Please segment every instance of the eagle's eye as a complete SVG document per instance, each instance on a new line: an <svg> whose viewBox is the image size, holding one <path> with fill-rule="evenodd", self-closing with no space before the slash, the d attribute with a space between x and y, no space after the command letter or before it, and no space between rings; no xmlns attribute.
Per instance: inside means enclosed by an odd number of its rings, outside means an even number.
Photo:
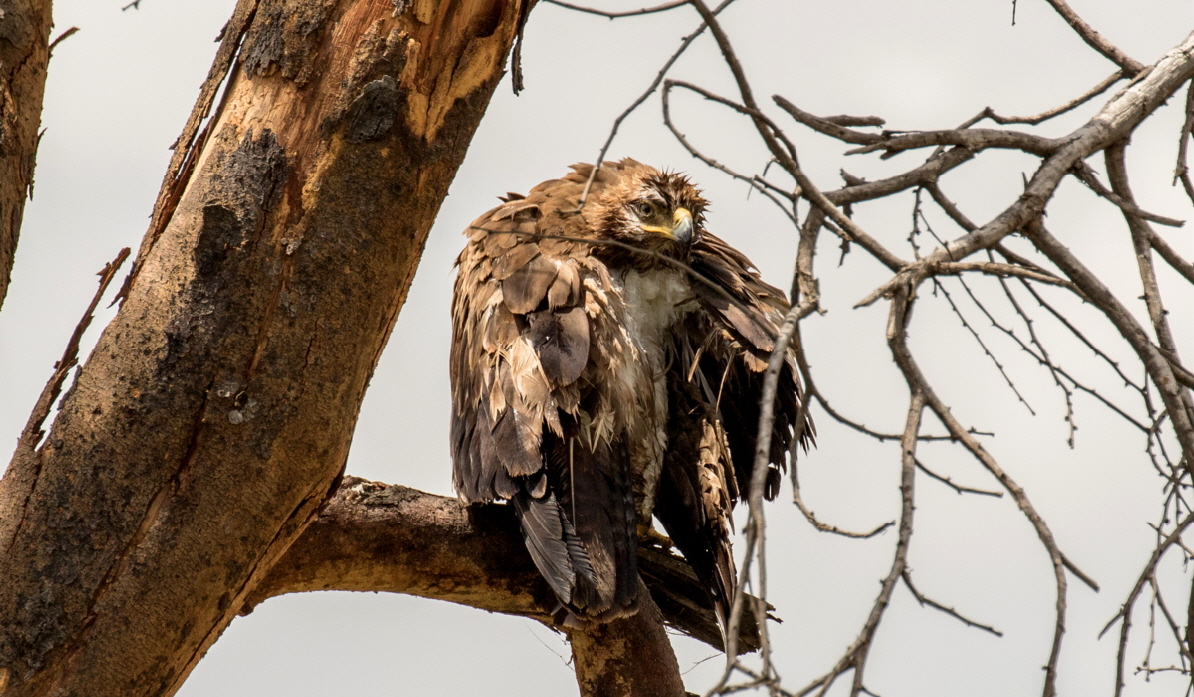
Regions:
<svg viewBox="0 0 1194 697"><path fill-rule="evenodd" d="M645 201L637 203L637 211L642 219L646 219L651 217L655 214L656 210L655 206L651 202Z"/></svg>

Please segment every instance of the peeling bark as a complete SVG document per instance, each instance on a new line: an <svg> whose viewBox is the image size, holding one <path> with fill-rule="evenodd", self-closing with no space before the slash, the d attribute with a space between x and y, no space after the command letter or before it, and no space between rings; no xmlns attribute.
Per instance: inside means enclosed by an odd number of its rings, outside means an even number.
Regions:
<svg viewBox="0 0 1194 697"><path fill-rule="evenodd" d="M242 0L226 31L217 62L178 148L116 317L103 333L44 440L36 429L21 441L0 487L0 690L6 695L172 695L274 563L302 532L337 486L368 378L402 305L430 226L501 73L523 9L519 0L422 0L396 5L389 0ZM229 66L233 66L219 103L214 98Z"/></svg>
<svg viewBox="0 0 1194 697"><path fill-rule="evenodd" d="M52 24L50 0L0 0L0 307L6 297L26 199L32 192L34 167L39 137L40 120L49 56L49 34Z"/></svg>

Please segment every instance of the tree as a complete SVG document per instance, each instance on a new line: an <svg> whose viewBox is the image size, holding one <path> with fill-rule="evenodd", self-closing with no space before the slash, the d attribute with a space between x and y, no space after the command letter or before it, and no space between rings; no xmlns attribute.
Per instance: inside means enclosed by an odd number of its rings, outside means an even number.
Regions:
<svg viewBox="0 0 1194 697"><path fill-rule="evenodd" d="M113 325L72 389L39 454L35 454L37 421L34 419L0 490L0 507L6 504L10 492L20 485L21 467L41 467L40 477L53 470L44 464L20 464L24 462L66 463L74 451L69 474L87 473L98 461L108 460L130 468L125 480L105 485L117 487L106 502L95 490L55 491L42 500L60 503L54 496L66 497L70 504L40 515L78 516L74 520L98 523L102 531L125 505L134 509L131 519L146 511L157 513L154 525L125 524L123 539L119 533L104 537L104 543L116 551L107 553L117 560L124 549L136 551L126 565L103 565L103 559L84 559L96 553L72 533L65 542L51 551L74 559L84 571L96 563L107 573L115 569L116 577L140 577L148 588L153 580L153 565L142 560L151 551L180 558L188 553L185 544L168 548L161 541L174 539L203 540L215 526L206 521L219 521L225 529L237 530L237 540L208 538L204 553L250 558L257 568L228 569L229 578L190 578L199 590L178 591L178 596L194 599L194 610L206 618L184 633L201 637L179 655L185 655L171 675L169 666L156 677L157 682L142 675L145 691L169 690L177 686L204 647L218 634L217 626L271 593L320 587L388 589L445 597L507 612L535 613L534 599L525 597L527 588L535 587L513 575L518 569L488 569L477 581L491 583L495 579L515 579L508 587L494 589L482 584L470 597L459 586L447 587L437 582L433 569L451 570L450 560L468 559L466 539L461 540L461 546L449 548L459 554L431 563L430 554L443 553L443 548L419 549L414 543L428 537L416 536L400 548L411 554L421 572L403 577L399 570L412 568L397 556L393 531L372 539L359 515L384 513L402 516L407 523L417 519L416 503L431 506L434 511L450 505L449 502L417 496L409 491L349 480L325 512L302 532L300 529L328 491L343 461L352 420L380 345L403 298L420 246L472 127L460 126L459 134L446 150L433 153L437 161L425 164L439 174L426 176L436 184L415 202L402 203L401 185L386 190L379 182L410 181L392 174L381 176L369 167L375 164L361 154L385 149L373 138L380 138L383 144L396 137L393 124L384 125L384 115L403 105L403 91L419 81L397 80L395 85L358 63L356 73L342 63L339 68L349 71L354 79L346 86L329 85L333 96L319 98L320 107L337 115L331 122L326 121L333 137L349 144L320 151L318 139L299 149L297 159L291 156L287 133L312 133L326 138L327 131L314 128L321 124L288 120L288 117L254 123L252 139L220 140L220 128L213 127L203 137L199 122L190 125L190 134L179 142L190 143L192 136L199 139L191 150L208 152L200 167L190 171L185 157L188 147L179 148L150 231L160 236L148 238L134 267L136 278ZM801 226L800 311L808 328L801 331L807 355L816 356L816 309L829 309L833 318L841 302L828 300L833 289L827 289L825 299L818 301L818 278L828 284L833 282L824 263L812 274L817 250L824 259L828 234L849 241L851 256L844 256L847 271L857 269L861 251L885 264L871 268L885 275L875 285L892 297L874 300L888 303L895 331L887 333L893 357L909 385L907 402L899 409L909 414L903 435L903 457L897 457L903 502L895 559L886 571L886 579L860 640L847 654L830 675L851 670L859 688L871 638L886 606L905 583L907 590L919 587L913 585L907 566L907 542L910 535L915 473L939 470L940 463L915 453L939 447L919 440L921 433L937 434L937 431L920 430L919 421L925 407L938 414L926 420L981 456L988 449L998 454L997 446L976 446L985 437L952 422L942 400L933 396L947 391L940 381L918 376L918 370L932 371L949 365L932 353L927 360L922 352L935 350L913 342L913 351L905 351L904 339L908 309L916 304L922 307L914 327L928 321L932 331L940 331L932 318L934 304L927 298L915 301L915 289L931 287L942 295L935 302L941 306L947 291L952 293L945 307L957 302L961 314L981 312L963 299L966 294L949 275L995 274L995 279L969 281L981 307L993 307L1001 298L1017 298L1022 308L1036 302L1030 288L1059 312L1057 314L1087 333L1088 308L1048 294L1056 292L1053 288L1037 286L1059 286L1065 294L1077 292L1086 299L1096 300L1101 296L1079 282L1089 282L1076 267L1067 267L1061 261L1068 258L1048 240L1061 230L1050 235L1034 227L1042 208L1057 215L1060 205L1052 197L1058 182L1080 177L1097 191L1101 187L1115 207L1125 212L1130 239L1146 241L1179 271L1186 268L1172 244L1166 246L1162 237L1142 226L1141 218L1155 221L1160 216L1143 213L1150 205L1133 203L1116 161L1118 149L1114 146L1190 78L1183 52L1168 56L1149 72L1095 35L1064 4L1054 3L1055 10L1070 19L1077 32L1117 63L1117 77L1138 76L1127 98L1088 95L1089 100L1074 104L1075 109L1088 109L1083 120L1100 113L1112 117L1110 129L1089 131L1085 140L1047 142L1049 139L1032 135L1009 134L1006 130L965 127L927 133L877 132L868 128L878 120L813 117L798 107L799 99L779 103L778 107L753 103L745 70L734 71L732 84L721 90L720 102L744 112L768 149L763 158L747 166L763 164L772 157L783 174L770 174L762 165L758 175L745 175L760 194L774 196ZM256 98L310 99L315 88L287 88L309 80L320 86L334 81L303 70L310 66L308 51L358 45L353 41L338 41L331 48L314 37L332 24L321 20L321 12L346 23L352 13L338 14L333 3L295 13L305 3L294 3L291 12L283 13L281 3L263 3L244 27L243 60L245 79L234 78L230 90L245 89ZM776 120L790 117L818 132L847 140L849 143L891 154L927 145L938 148L924 167L917 166L912 172L933 177L895 179L890 169L869 185L847 177L846 186L837 191L825 191L831 207L816 194L818 184L828 190L828 177L810 177L798 165L795 155L783 140L795 140L803 152L808 138L801 131L778 126ZM959 174L991 160L988 148L1015 148L1029 154L1025 158L1043 165L1028 187L1033 196L1018 199L1005 210L1012 211L1003 217L989 213L973 225L980 232L971 236L967 219L945 196L953 179L944 177L956 168ZM1158 453L1157 465L1173 484L1164 492L1168 514L1160 541L1164 542L1188 521L1183 497L1186 484L1181 473L1181 456L1172 454L1185 446L1185 458L1189 462L1188 443L1180 425L1153 438L1165 410L1175 422L1180 421L1182 411L1167 403L1141 415L1139 412L1149 407L1122 407L1116 393L1104 398L1144 425L1151 450ZM1066 405L1080 401L1085 387L1100 395L1107 395L1104 378L1087 378L1051 356L1062 356L1067 362L1072 356L1045 352L1057 336L1046 331L1043 320L1014 327L1009 323L1036 319L1041 310L1024 310L1024 314L1007 316L992 308L992 320L1021 338L1026 356L1041 356L1047 380L1056 380ZM998 241L1003 249L994 246L995 258L943 257L926 249L920 256L898 252L893 234L907 233L907 224L894 226L882 217L868 217L868 209L860 204L868 195L904 193L904 199L891 199L895 203L912 206L916 244L930 245L922 240L929 227L949 237L961 236L962 244L970 244L975 251ZM1140 335L1126 332L1132 352L1123 356L1115 344L1107 346L1105 333L1093 334L1100 340L1091 342L1120 363L1126 358L1142 359L1160 378L1152 377L1152 386L1124 368L1125 373L1153 405L1170 389L1169 399L1189 400L1188 389L1182 390L1175 381L1181 377L1180 357L1166 358L1163 362L1150 358L1149 346L1129 341ZM153 384L158 395L142 386L150 379L136 377L151 368L137 356L132 341L138 330L152 335L156 320L158 339L149 345L167 354L175 376L169 384ZM815 360L808 373L818 397L819 411L815 412L824 440L833 438L833 406L839 401L828 397ZM496 71L517 26L517 13L506 12L496 24L502 29L491 34L508 43L488 54L490 68L495 70L481 85L486 96L496 82ZM664 113L681 120L689 112L676 110L693 108L691 103L679 102L685 89L702 97L712 97L707 87L682 82L661 83L671 109ZM1040 535L1054 570L1059 611L1067 598L1065 560L1059 550L1065 548L1047 534ZM1164 315L1141 313L1135 320L1132 312L1103 312L1115 319L1143 327L1144 334L1168 352L1157 321L1164 325ZM1034 509L997 461L980 460L1026 514ZM237 114L253 107L253 101L235 98L221 100L217 109L228 109L212 119L217 126L244 123ZM734 66L732 49L745 39L736 39L733 30L706 32L700 40L716 48ZM226 166L229 173L221 177L196 177L185 196L172 200L171 182L189 181L202 167ZM173 281L174 285L153 291L164 298L183 298L165 303L172 315L142 313L139 317L131 308L150 307L150 287ZM387 53L384 38L365 36L378 50L358 53L397 73L407 69L385 61L394 59L393 52ZM1088 155L1107 150L1112 156L1106 162L1109 185L1099 184L1099 177L1081 166ZM1158 628L1164 629L1164 615L1171 615L1179 630L1183 621L1172 609L1180 603L1162 604L1174 591L1153 596ZM304 366L331 385L319 386L319 379L295 390L293 371L285 369L287 365ZM973 318L964 326L976 327L975 332L993 347L991 352L1009 366L1008 372L1015 376L1017 368ZM202 497L201 483L207 476L228 485L223 498L214 500ZM573 642L578 652L578 666L584 668L587 649L600 650L618 643L610 640ZM116 392L99 381L104 365L122 365L123 360L133 362L129 371L108 369L111 380L126 392ZM154 471L149 461L190 461L176 476ZM42 613L43 617L55 613L56 597L38 605L27 602L29 594L22 596L25 612ZM346 253L336 244L368 244L371 254L352 257L354 264L344 263ZM118 584L106 584L102 572L96 586L104 589L104 598L117 596L107 594L141 592L131 585L123 589ZM997 200L977 203L972 198L960 204L964 211L975 205L997 213L1008 204ZM223 46L237 48L237 17L248 17L243 6L234 17ZM353 331L369 332L369 341L357 336L336 345L328 336L340 334L345 326ZM300 184L276 184L290 179L298 172L315 172L327 178ZM1142 586L1133 588L1133 595L1151 582L1154 589L1173 576L1141 574ZM20 559L20 563L5 564L5 573L24 573L32 577L35 567ZM291 282L280 286L276 280L262 283L261 279L302 278L303 272L320 279L318 284ZM165 625L183 626L190 617L175 606ZM1157 289L1183 279L1163 269L1144 264L1163 276ZM293 463L296 471L286 469L264 471L252 462ZM1170 310L1186 311L1181 295L1165 295ZM461 109L469 109L474 119L479 118L483 104L466 99ZM182 273L147 272L154 264L173 264ZM373 543L382 545L394 567L380 564ZM161 334L187 337L172 351L169 343L162 344ZM1049 517L1028 516L1037 532L1050 530L1044 521ZM214 78L204 91L207 101L215 97L219 78ZM43 548L35 545L11 546L10 552L26 553ZM223 519L208 512L226 505L234 514ZM318 276L316 269L340 269L342 277ZM152 408L145 408L150 398L162 399L161 393L178 400L154 404ZM454 523L463 536L477 534L459 519ZM113 619L103 613L89 631L103 631L103 621ZM405 235L388 234L396 225L413 225ZM239 232L238 224L254 221L253 235ZM23 628L37 626L40 632L55 628L47 623L22 623ZM1132 292L1120 293L1122 307L1132 307ZM289 539L297 539L281 559L271 564ZM955 221L963 230L945 234L947 219ZM278 404L297 404L295 413L279 413ZM328 231L349 230L355 233L330 240ZM94 432L118 442L123 446L94 441ZM1119 277L1096 273L1119 290ZM270 243L281 273L275 274L270 264ZM192 568L183 563L159 561L169 569ZM423 151L403 153L417 162L429 154ZM281 339L287 335L307 339L293 346ZM260 513L261 506L278 506L271 518ZM239 379L237 370L250 365L250 379ZM330 549L351 553L341 557L320 556ZM122 321L129 327L110 350ZM1170 321L1170 331L1181 337L1181 322ZM928 492L917 492L923 517ZM288 155L282 159L271 139L281 142ZM1055 667L1055 652L1048 652L1041 661ZM325 319L335 325L321 325L313 318L325 310ZM123 453L127 462L103 455L104 451ZM1035 246L1008 234L1022 231ZM516 604L484 605L497 597ZM1157 548L1173 555L1182 553L1171 545ZM171 319L171 316L195 316L185 324ZM308 354L334 363L308 363ZM144 491L139 499L125 499L129 491ZM934 457L952 463L951 457L932 450ZM224 65L229 65L231 48L222 51ZM325 336L326 345L309 342L312 337ZM1059 642L1064 614L1055 622ZM269 316L269 329L260 329L262 316ZM52 398L43 402L39 414L47 413ZM261 343L247 340L269 337L263 349L257 350ZM70 427L89 435L68 437ZM328 208L308 205L309 195ZM1052 688L1053 673L1046 675L1046 691ZM347 543L361 544L360 553L352 552ZM335 538L335 544L326 541L349 530L352 536ZM112 423L113 426L95 430L93 423ZM1165 382L1164 371L1167 365L1174 381ZM627 631L629 637L643 637L642 630ZM105 645L109 650L121 650L117 641ZM73 579L59 579L69 592ZM0 599L0 617L10 617ZM202 566L208 569L221 567L206 560ZM429 74L443 74L421 62ZM463 23L483 36L477 24ZM1183 152L1189 129L1182 129ZM291 41L271 41L276 36L291 37ZM1035 327L1036 334L1026 334L1024 326ZM172 217L162 212L171 207L177 211ZM486 540L481 543L486 550L496 543ZM410 215L394 215L397 210L410 210ZM868 452L859 444L851 452ZM356 376L345 387L344 376ZM319 439L338 442L333 448ZM1171 453L1167 462L1159 448ZM809 210L808 200L821 204ZM362 231L376 230L376 239ZM781 669L785 665L780 657L774 658ZM301 215L294 202L303 201ZM263 122L273 135L259 129ZM305 107L288 113L308 113ZM1071 568L1086 565L1076 559ZM111 468L96 471L110 476ZM137 419L144 420L137 435ZM889 433L891 438L902 434L898 430ZM710 19L710 9L704 11L704 19ZM281 476L302 475L283 481ZM982 225L987 219L999 225ZM16 589L6 582L0 588ZM161 508L155 508L153 501L161 501ZM384 265L384 269L374 269L373 264ZM798 200L803 209L793 209ZM268 491L267 497L253 491ZM961 481L970 476L954 475ZM784 616L791 608L780 608ZM785 683L791 691L796 683ZM1157 567L1143 566L1145 572ZM363 34L367 26L358 24ZM16 598L16 590L6 597ZM801 506L814 519L807 506ZM984 370L982 367L970 368L972 371Z"/></svg>

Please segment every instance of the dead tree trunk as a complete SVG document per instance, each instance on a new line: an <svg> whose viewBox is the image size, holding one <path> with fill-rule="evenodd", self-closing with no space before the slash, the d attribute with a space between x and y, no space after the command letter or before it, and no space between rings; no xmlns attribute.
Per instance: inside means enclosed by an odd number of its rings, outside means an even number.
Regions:
<svg viewBox="0 0 1194 697"><path fill-rule="evenodd" d="M52 25L50 0L0 0L0 307L6 296L26 199L31 190L49 53L48 37Z"/></svg>
<svg viewBox="0 0 1194 697"><path fill-rule="evenodd" d="M174 693L274 562L304 530L339 479L366 384L406 295L430 226L501 73L526 3L518 0L241 0L225 32L219 56L175 156L118 312L78 375L46 437L39 432L44 414L34 414L0 487L0 693L7 695L168 695Z"/></svg>

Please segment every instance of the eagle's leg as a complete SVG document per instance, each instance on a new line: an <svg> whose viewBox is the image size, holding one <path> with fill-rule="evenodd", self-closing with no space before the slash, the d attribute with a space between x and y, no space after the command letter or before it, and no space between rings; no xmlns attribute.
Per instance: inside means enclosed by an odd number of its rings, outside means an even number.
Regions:
<svg viewBox="0 0 1194 697"><path fill-rule="evenodd" d="M638 523L637 528L637 537L640 544L665 550L670 550L673 546L671 538L655 529L651 524Z"/></svg>

